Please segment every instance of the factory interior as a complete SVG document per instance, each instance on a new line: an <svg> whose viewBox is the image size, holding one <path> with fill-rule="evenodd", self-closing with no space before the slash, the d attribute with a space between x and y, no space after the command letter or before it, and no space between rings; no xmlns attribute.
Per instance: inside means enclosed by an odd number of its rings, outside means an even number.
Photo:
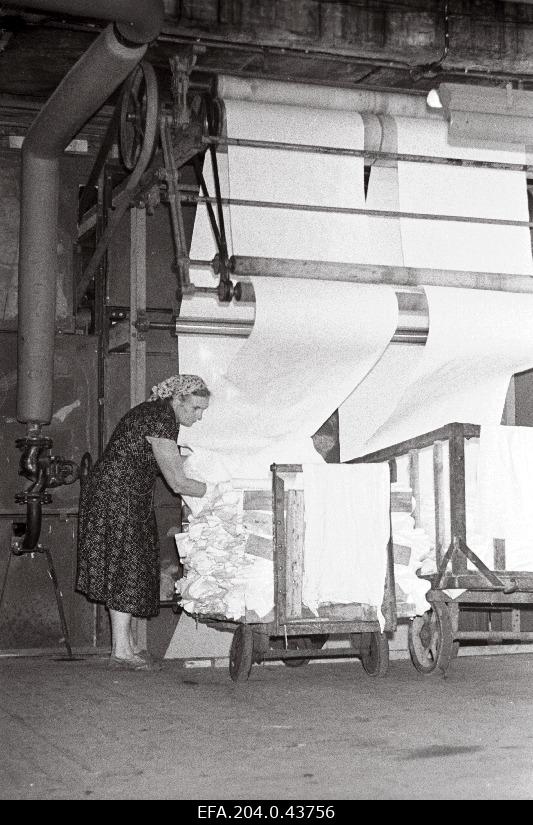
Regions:
<svg viewBox="0 0 533 825"><path fill-rule="evenodd" d="M0 799L124 799L257 802L244 818L339 818L342 800L532 799L533 789L533 0L10 0L0 5L0 735ZM134 446L137 408L151 422L173 410L172 423L145 423ZM126 601L127 587L147 589L151 606Z"/></svg>

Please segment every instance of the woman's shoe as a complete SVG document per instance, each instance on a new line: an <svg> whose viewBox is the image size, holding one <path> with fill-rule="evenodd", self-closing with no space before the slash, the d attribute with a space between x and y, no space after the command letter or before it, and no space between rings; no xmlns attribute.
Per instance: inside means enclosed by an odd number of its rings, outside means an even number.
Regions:
<svg viewBox="0 0 533 825"><path fill-rule="evenodd" d="M145 671L157 672L161 670L161 665L156 662L148 660L138 655L131 658L122 658L112 655L111 655L108 662L108 668L114 670Z"/></svg>
<svg viewBox="0 0 533 825"><path fill-rule="evenodd" d="M144 649L135 652L135 656L143 659L151 664L156 664L157 661L148 650Z"/></svg>

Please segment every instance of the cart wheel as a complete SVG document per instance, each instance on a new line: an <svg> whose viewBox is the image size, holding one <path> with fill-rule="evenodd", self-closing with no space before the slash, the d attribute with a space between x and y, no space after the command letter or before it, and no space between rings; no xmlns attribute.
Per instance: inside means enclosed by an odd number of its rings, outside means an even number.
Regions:
<svg viewBox="0 0 533 825"><path fill-rule="evenodd" d="M444 673L453 657L454 647L451 621L447 607L435 602L432 608L423 615L414 617L408 632L408 645L413 664L418 671L424 674L430 674L439 669Z"/></svg>
<svg viewBox="0 0 533 825"><path fill-rule="evenodd" d="M451 658L454 659L458 656L458 654L460 646L460 642L458 641L454 641L452 647L452 653Z"/></svg>
<svg viewBox="0 0 533 825"><path fill-rule="evenodd" d="M379 632L366 633L361 633L360 646L360 655L364 670L369 676L383 677L387 674L389 665L389 648L387 636L383 633Z"/></svg>
<svg viewBox="0 0 533 825"><path fill-rule="evenodd" d="M246 681L249 677L253 661L253 633L250 627L246 625L240 624L235 631L230 649L229 664L230 675L233 681Z"/></svg>

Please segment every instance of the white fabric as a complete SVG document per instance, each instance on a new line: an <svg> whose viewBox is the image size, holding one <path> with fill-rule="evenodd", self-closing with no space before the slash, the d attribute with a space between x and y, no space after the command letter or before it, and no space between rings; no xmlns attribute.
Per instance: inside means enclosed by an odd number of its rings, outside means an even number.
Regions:
<svg viewBox="0 0 533 825"><path fill-rule="evenodd" d="M270 462L278 460L278 444L309 439L374 365L386 347L396 327L398 310L395 294L391 288L341 283L303 282L294 279L254 278L256 297L256 317L252 333L220 378L213 384L210 405L202 420L189 430L180 429L180 442L196 450L201 447L227 452L251 454L266 449L270 449ZM312 301L305 300L304 296L313 294ZM311 347L308 330L313 330ZM248 471L237 475L254 475Z"/></svg>
<svg viewBox="0 0 533 825"><path fill-rule="evenodd" d="M529 220L525 172L515 171L398 161L398 170L400 210L406 212L525 221ZM401 218L402 246L405 266L476 271L500 272L533 275L530 233L528 227L497 226L472 222L419 220ZM433 156L525 164L525 147L515 144L486 146L453 146L448 141L448 124L444 121L407 118L396 118L398 152Z"/></svg>
<svg viewBox="0 0 533 825"><path fill-rule="evenodd" d="M368 604L377 608L382 629L384 624L381 608L383 599L390 525L389 514L390 490L388 465L304 465L305 537L304 570L302 602L316 613L321 603L355 603Z"/></svg>
<svg viewBox="0 0 533 825"><path fill-rule="evenodd" d="M375 218L369 218L369 247L374 250L371 262L389 266L404 266L400 221L396 218ZM365 207L371 210L400 211L399 193L398 168L389 166L373 166L370 171Z"/></svg>
<svg viewBox="0 0 533 825"><path fill-rule="evenodd" d="M506 570L533 571L533 427L490 426L482 426L479 445L477 495L479 511L480 527L485 532L484 543L471 547L492 569L493 565L493 538L505 539Z"/></svg>
<svg viewBox="0 0 533 825"><path fill-rule="evenodd" d="M454 421L478 424L500 424L509 382L513 374L533 365L533 295L529 295L435 287L425 287L429 308L430 325L428 339L421 357L391 416L365 445L364 452L370 452L427 432Z"/></svg>
<svg viewBox="0 0 533 825"><path fill-rule="evenodd" d="M399 348L393 344L340 410L341 461L352 458L457 420L478 423L500 423L506 389L513 372L533 366L531 323L533 316L533 296L425 287L430 303L430 334L426 347ZM399 161L397 169L372 169L366 205L381 209L394 202L404 212L529 221L526 181L524 172ZM401 218L384 221L395 240L389 247L390 263L404 266L533 275L529 227L496 226L467 222ZM448 141L447 124L443 121L399 117L383 119L384 137L388 150L437 157L516 163L525 163L525 148L514 144L505 145L451 146Z"/></svg>
<svg viewBox="0 0 533 825"><path fill-rule="evenodd" d="M256 319L251 337L230 362L224 375L213 382L210 404L202 420L189 429L181 428L179 441L191 450L184 458L185 473L190 477L213 483L239 478L263 478L268 486L271 463L324 462L313 446L311 436L372 367L385 348L396 325L397 305L394 292L388 288L341 284L311 283L305 287L313 290L314 300L312 304L302 301L302 282L283 279L258 279L256 285ZM309 324L316 330L312 350L308 342ZM192 499L186 499L194 513L200 505Z"/></svg>
<svg viewBox="0 0 533 825"><path fill-rule="evenodd" d="M211 487L196 514L189 518L189 531L175 536L180 558L188 574L177 582L177 590L181 595L183 608L189 613L222 617L237 620L245 618L259 620L266 618L273 607L273 572L272 561L247 553L246 548L250 527L243 524L243 491L234 490L228 483Z"/></svg>
<svg viewBox="0 0 533 825"><path fill-rule="evenodd" d="M435 566L435 552L427 533L422 527L415 528L414 519L408 512L392 512L391 517L391 528L394 545L401 545L409 549L409 558L407 563L395 563L394 568L395 585L401 589L406 603L413 606L414 615L421 615L428 610L429 605L425 597L431 585L428 580L420 578L416 573L426 567L430 566L430 572L434 572Z"/></svg>
<svg viewBox="0 0 533 825"><path fill-rule="evenodd" d="M364 203L364 158L328 155L317 158L316 154L236 146L228 146L229 188L231 197L285 203L312 204L342 207L361 207ZM365 216L237 206L230 207L232 254L332 261L368 261L373 255L366 242L368 221ZM356 112L234 100L225 103L228 137L309 144L310 135L322 145L361 149L364 143L364 127L361 115Z"/></svg>
<svg viewBox="0 0 533 825"><path fill-rule="evenodd" d="M424 354L424 347L404 344L389 344L382 356L375 366L339 408L339 425L340 457L341 461L347 461L369 451L367 444L378 429L392 415L404 389L409 383Z"/></svg>

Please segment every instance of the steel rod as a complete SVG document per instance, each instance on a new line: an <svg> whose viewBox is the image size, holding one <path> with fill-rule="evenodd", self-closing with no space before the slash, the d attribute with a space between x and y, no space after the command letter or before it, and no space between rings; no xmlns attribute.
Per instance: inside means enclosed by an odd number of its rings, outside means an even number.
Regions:
<svg viewBox="0 0 533 825"><path fill-rule="evenodd" d="M78 509L70 509L46 511L43 507L42 514L43 518L63 518L67 521L69 517L78 517ZM25 522L25 514L20 511L0 510L0 519L10 519Z"/></svg>
<svg viewBox="0 0 533 825"><path fill-rule="evenodd" d="M482 224L497 226L533 227L533 221L524 221L509 219L496 219L479 217L408 212L393 210L381 210L353 207L340 207L316 204L302 204L291 202L279 202L237 198L221 198L220 204L224 206L233 206L319 213L332 213L341 215L364 216L384 219L396 218ZM191 203L207 205L212 204L217 204L217 198L183 194L181 200L185 203Z"/></svg>
<svg viewBox="0 0 533 825"><path fill-rule="evenodd" d="M529 276L504 273L495 273L386 266L382 265L306 260L267 258L243 256L233 256L230 260L230 270L235 277L263 277L294 278L388 285L397 289L430 286L437 286L525 293L533 293L533 278Z"/></svg>
<svg viewBox="0 0 533 825"><path fill-rule="evenodd" d="M250 334L253 326L253 321L230 321L223 319L207 319L187 318L181 317L176 319L174 324L163 327L163 325L158 325L158 329L166 328L171 329L177 334L200 335L215 335L247 338Z"/></svg>
<svg viewBox="0 0 533 825"><path fill-rule="evenodd" d="M524 641L533 641L533 632L519 631L495 631L456 631L453 635L454 640L490 640L499 641L503 640L520 639ZM512 597L510 597L509 601L512 601Z"/></svg>
<svg viewBox="0 0 533 825"><path fill-rule="evenodd" d="M48 548L43 548L47 561L48 569L48 573L53 585L56 602L61 626L63 634L63 638L67 653L68 658L72 659L73 657L69 631L64 608L62 591L61 591L53 562L52 554Z"/></svg>
<svg viewBox="0 0 533 825"><path fill-rule="evenodd" d="M331 155L353 157L361 157L368 161L386 160L444 165L473 168L485 168L533 173L533 165L527 164L474 160L459 158L439 157L377 150L357 149L342 147L335 147L312 144L296 144L278 141L272 141L232 138L219 138L210 136L202 139L206 145L232 146L273 150L301 152L311 154Z"/></svg>
<svg viewBox="0 0 533 825"><path fill-rule="evenodd" d="M148 322L149 329L167 330L172 331L176 334L197 335L214 335L247 338L253 329L253 322L245 320L235 321L229 321L222 319L204 319L179 317L174 323L162 322ZM403 327L399 326L391 339L391 343L402 343L422 345L427 341L428 329L423 327L417 328Z"/></svg>

